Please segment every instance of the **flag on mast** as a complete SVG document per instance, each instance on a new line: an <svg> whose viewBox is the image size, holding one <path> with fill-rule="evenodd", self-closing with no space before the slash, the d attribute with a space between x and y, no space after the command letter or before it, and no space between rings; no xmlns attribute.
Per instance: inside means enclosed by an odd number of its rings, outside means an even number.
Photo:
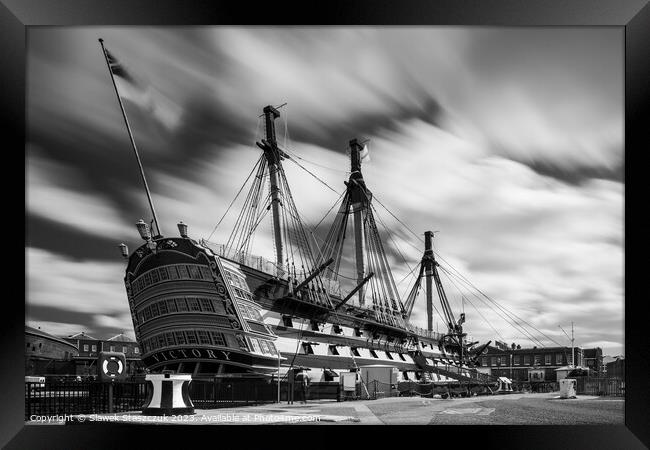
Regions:
<svg viewBox="0 0 650 450"><path fill-rule="evenodd" d="M107 49L105 49L106 57L115 81L118 86L119 95L124 99L128 100L147 111L168 129L173 129L178 125L181 113L181 108L176 104L154 88L149 84L141 81L141 77L137 77Z"/></svg>
<svg viewBox="0 0 650 450"><path fill-rule="evenodd" d="M360 153L360 157L361 161L365 161L370 162L370 156L368 146L369 145L365 144Z"/></svg>

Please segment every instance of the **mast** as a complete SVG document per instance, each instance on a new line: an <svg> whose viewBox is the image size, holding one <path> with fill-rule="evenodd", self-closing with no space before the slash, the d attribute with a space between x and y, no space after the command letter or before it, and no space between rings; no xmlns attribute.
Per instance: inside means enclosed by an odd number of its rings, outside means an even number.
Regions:
<svg viewBox="0 0 650 450"><path fill-rule="evenodd" d="M152 213L158 236L162 236L160 225L156 214L150 191L147 182L142 164L128 119L126 113L125 109L120 96L111 66L108 55L103 43L103 38L97 39L100 43L111 78L112 82L125 123L132 147L133 148L148 201Z"/></svg>
<svg viewBox="0 0 650 450"><path fill-rule="evenodd" d="M363 233L364 229L363 220L363 212L368 200L365 191L365 184L361 172L361 163L360 152L361 146L356 139L351 139L349 143L351 158L351 173L348 185L351 197L351 205L353 212L353 221L355 240L355 255L357 279L357 285L361 285L365 278L364 255L364 238ZM359 306L365 306L365 288L361 286L358 292Z"/></svg>
<svg viewBox="0 0 650 450"><path fill-rule="evenodd" d="M281 232L280 213L279 209L280 205L280 200L278 182L278 173L280 165L280 160L279 151L277 145L274 120L280 117L280 113L273 107L269 105L262 109L265 117L266 140L264 148L264 152L269 166L271 193L271 204L274 234L274 239L276 250L276 261L278 268L282 268L284 263L283 258L283 246Z"/></svg>
<svg viewBox="0 0 650 450"><path fill-rule="evenodd" d="M571 360L570 367L575 367L575 363L574 342L574 323L572 320L571 324L572 326L571 331L571 335L570 339L569 336L565 330L559 324L558 326L571 341Z"/></svg>
<svg viewBox="0 0 650 450"><path fill-rule="evenodd" d="M432 287L433 267L432 232L427 230L425 233L425 251L423 260L425 268L426 284L427 319L427 328L429 332L433 331L433 296Z"/></svg>

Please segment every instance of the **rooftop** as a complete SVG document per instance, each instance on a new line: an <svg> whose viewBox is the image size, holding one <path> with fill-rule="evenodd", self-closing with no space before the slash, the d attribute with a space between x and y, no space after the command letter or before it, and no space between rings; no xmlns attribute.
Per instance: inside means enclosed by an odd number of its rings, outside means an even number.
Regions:
<svg viewBox="0 0 650 450"><path fill-rule="evenodd" d="M38 329L25 325L25 333L55 341L63 344L71 346L77 348L72 344L59 337L50 334Z"/></svg>

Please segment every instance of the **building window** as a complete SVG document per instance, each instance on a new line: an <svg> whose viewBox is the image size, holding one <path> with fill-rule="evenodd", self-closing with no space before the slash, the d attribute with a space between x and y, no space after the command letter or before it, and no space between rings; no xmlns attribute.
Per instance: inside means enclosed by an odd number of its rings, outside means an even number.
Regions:
<svg viewBox="0 0 650 450"><path fill-rule="evenodd" d="M178 311L181 312L189 311L188 310L187 304L185 298L179 298L175 300L178 307Z"/></svg>
<svg viewBox="0 0 650 450"><path fill-rule="evenodd" d="M351 347L350 351L352 356L356 356L360 357L361 356L357 348L355 347Z"/></svg>
<svg viewBox="0 0 650 450"><path fill-rule="evenodd" d="M167 304L166 301L161 301L158 306L160 311L160 315L168 314Z"/></svg>
<svg viewBox="0 0 650 450"><path fill-rule="evenodd" d="M286 327L293 327L292 318L289 316L282 316L283 324Z"/></svg>
<svg viewBox="0 0 650 450"><path fill-rule="evenodd" d="M314 331L320 331L319 324L317 321L312 320L311 323L311 330Z"/></svg>
<svg viewBox="0 0 650 450"><path fill-rule="evenodd" d="M127 353L127 347L125 346L122 347L122 352L125 353Z"/></svg>
<svg viewBox="0 0 650 450"><path fill-rule="evenodd" d="M88 352L89 350L89 346L88 344L84 344L83 346L83 350L84 352Z"/></svg>
<svg viewBox="0 0 650 450"><path fill-rule="evenodd" d="M491 366L496 366L497 364L497 357L492 357L491 364Z"/></svg>
<svg viewBox="0 0 650 450"><path fill-rule="evenodd" d="M561 365L564 364L563 359L563 355L560 353L559 353L555 355L555 360L557 365Z"/></svg>
<svg viewBox="0 0 650 450"><path fill-rule="evenodd" d="M214 312L214 307L211 300L207 298L200 298L200 301L201 309L206 312Z"/></svg>
<svg viewBox="0 0 650 450"><path fill-rule="evenodd" d="M181 331L176 331L174 332L176 340L176 341L179 345L183 345L186 344L186 341L184 333Z"/></svg>
<svg viewBox="0 0 650 450"><path fill-rule="evenodd" d="M165 333L165 341L167 346L173 346L175 345L174 336L172 332L167 332L169 333Z"/></svg>
<svg viewBox="0 0 650 450"><path fill-rule="evenodd" d="M356 327L355 329L354 327L354 336L358 337L362 337L362 333L360 329L361 328Z"/></svg>
<svg viewBox="0 0 650 450"><path fill-rule="evenodd" d="M336 334L342 334L343 332L343 331L340 326L335 324L332 329L333 333Z"/></svg>
<svg viewBox="0 0 650 450"><path fill-rule="evenodd" d="M177 307L175 302L174 299L168 299L169 300L166 300L168 312L177 312Z"/></svg>
<svg viewBox="0 0 650 450"><path fill-rule="evenodd" d="M198 299L194 297L191 297L187 299L190 311L199 311L201 310L199 304Z"/></svg>
<svg viewBox="0 0 650 450"><path fill-rule="evenodd" d="M530 365L531 358L530 355L524 355L524 365L528 366L529 365Z"/></svg>
<svg viewBox="0 0 650 450"><path fill-rule="evenodd" d="M339 353L336 345L330 345L329 348L329 354L332 355L339 355Z"/></svg>
<svg viewBox="0 0 650 450"><path fill-rule="evenodd" d="M546 354L545 357L545 363L546 365L550 365L551 364L551 360L552 356L551 354Z"/></svg>
<svg viewBox="0 0 650 450"><path fill-rule="evenodd" d="M213 345L220 346L224 346L226 345L224 337L225 336L221 333L210 331L210 333L212 340Z"/></svg>
<svg viewBox="0 0 650 450"><path fill-rule="evenodd" d="M194 331L188 331L187 333L186 331L187 343L190 344L197 344L197 339L196 335Z"/></svg>
<svg viewBox="0 0 650 450"><path fill-rule="evenodd" d="M302 345L304 354L314 354L314 352L311 344L309 343L303 343Z"/></svg>
<svg viewBox="0 0 650 450"><path fill-rule="evenodd" d="M541 355L534 355L534 365L540 365L541 363Z"/></svg>
<svg viewBox="0 0 650 450"><path fill-rule="evenodd" d="M266 342L262 340L258 340L260 348L262 353L267 354L268 352L268 350Z"/></svg>
<svg viewBox="0 0 650 450"><path fill-rule="evenodd" d="M139 354L139 349L136 345L136 347L134 347L134 352L135 354Z"/></svg>
<svg viewBox="0 0 650 450"><path fill-rule="evenodd" d="M514 365L520 365L520 355L514 355Z"/></svg>
<svg viewBox="0 0 650 450"><path fill-rule="evenodd" d="M206 344L210 345L211 343L210 337L207 331L203 330L199 330L198 332L199 342L201 344Z"/></svg>

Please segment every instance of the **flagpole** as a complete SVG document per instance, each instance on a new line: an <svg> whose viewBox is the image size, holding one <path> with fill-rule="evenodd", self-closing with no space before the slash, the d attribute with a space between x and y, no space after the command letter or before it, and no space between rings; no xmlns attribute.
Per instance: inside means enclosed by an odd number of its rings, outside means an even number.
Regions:
<svg viewBox="0 0 650 450"><path fill-rule="evenodd" d="M154 207L149 189L141 161L125 110L114 78L114 75L111 69L103 42L103 38L99 38L99 40L111 78L113 84L126 126L128 133L137 161L149 204L152 212L158 235L162 235L158 219Z"/></svg>

